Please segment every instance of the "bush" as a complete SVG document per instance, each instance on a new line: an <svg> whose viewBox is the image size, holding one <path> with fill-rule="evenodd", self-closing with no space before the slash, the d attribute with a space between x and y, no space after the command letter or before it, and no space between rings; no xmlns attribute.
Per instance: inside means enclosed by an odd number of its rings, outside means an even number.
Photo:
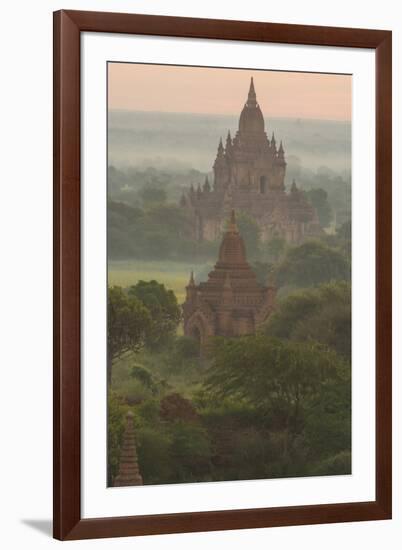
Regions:
<svg viewBox="0 0 402 550"><path fill-rule="evenodd" d="M195 358L199 356L199 345L198 341L194 338L186 336L180 336L175 339L174 346L174 351L177 356L184 359Z"/></svg>

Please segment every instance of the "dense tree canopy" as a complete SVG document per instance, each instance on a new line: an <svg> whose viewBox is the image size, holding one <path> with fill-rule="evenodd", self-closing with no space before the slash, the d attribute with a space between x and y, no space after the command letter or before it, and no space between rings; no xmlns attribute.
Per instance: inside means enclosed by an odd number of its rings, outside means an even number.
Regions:
<svg viewBox="0 0 402 550"><path fill-rule="evenodd" d="M205 385L207 389L218 397L234 397L248 401L257 407L269 408L275 403L285 404L290 415L297 412L297 407L321 391L322 386L329 379L344 376L347 370L346 365L334 352L316 341L298 342L267 338L264 334L230 339L220 339L214 349L212 363Z"/></svg>
<svg viewBox="0 0 402 550"><path fill-rule="evenodd" d="M350 263L342 252L328 246L318 241L309 241L297 247L289 248L284 258L275 269L276 281L279 286L309 287L334 280L350 280Z"/></svg>
<svg viewBox="0 0 402 550"><path fill-rule="evenodd" d="M316 340L329 347L345 358L350 359L351 351L351 288L348 282L337 282L323 285L317 288L304 290L293 293L280 302L277 309L269 318L261 330L268 336L273 337L302 341Z"/></svg>
<svg viewBox="0 0 402 550"><path fill-rule="evenodd" d="M138 351L145 342L148 333L151 329L152 324L150 314L147 308L134 296L128 296L121 287L115 286L108 288L108 378L111 382L112 363L114 359L129 351Z"/></svg>
<svg viewBox="0 0 402 550"><path fill-rule="evenodd" d="M261 250L263 258L266 258L270 262L278 262L286 251L286 242L284 238L276 236L261 244Z"/></svg>
<svg viewBox="0 0 402 550"><path fill-rule="evenodd" d="M148 310L135 295L127 295L121 287L113 286L108 289L108 351L109 355L112 359L128 351L138 351L145 341L146 336L151 326L151 317Z"/></svg>
<svg viewBox="0 0 402 550"><path fill-rule="evenodd" d="M306 195L312 204L316 209L321 226L325 228L329 226L333 218L332 210L328 201L328 193L324 189L318 188L314 188L306 191Z"/></svg>
<svg viewBox="0 0 402 550"><path fill-rule="evenodd" d="M281 456L279 461L282 473L291 473L296 464L304 463L303 468L309 468L308 463L317 465L338 453L350 451L351 424L350 411L350 365L330 349L312 340L300 342L267 338L264 334L233 339L221 339L215 347L211 366L204 386L212 399L223 402L226 398L242 402L258 411L273 438L281 441ZM337 463L337 473L350 472L350 454L349 458Z"/></svg>
<svg viewBox="0 0 402 550"><path fill-rule="evenodd" d="M146 335L146 344L152 348L160 347L172 338L176 332L179 323L181 319L181 311L174 293L172 290L167 290L165 286L152 279L151 281L140 281L135 285L130 287L127 294L134 299L139 301L147 310L151 318L151 325Z"/></svg>
<svg viewBox="0 0 402 550"><path fill-rule="evenodd" d="M194 240L192 234L192 226L189 213L175 204L153 203L148 202L145 208L128 206L127 204L109 201L108 206L108 253L109 259L117 260L121 259L138 258L146 260L181 260L210 257L216 257L218 243L210 242L199 242Z"/></svg>
<svg viewBox="0 0 402 550"><path fill-rule="evenodd" d="M140 190L139 195L142 200L144 206L153 206L163 204L166 202L167 196L166 191L162 187L153 185L144 185L142 189Z"/></svg>

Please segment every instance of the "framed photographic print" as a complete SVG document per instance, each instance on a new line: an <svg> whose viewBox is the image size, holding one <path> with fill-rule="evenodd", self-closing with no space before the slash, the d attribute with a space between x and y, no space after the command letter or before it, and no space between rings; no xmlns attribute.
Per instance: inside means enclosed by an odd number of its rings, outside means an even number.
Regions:
<svg viewBox="0 0 402 550"><path fill-rule="evenodd" d="M60 540L387 519L391 517L391 34L385 31L62 10L54 13L54 536Z"/></svg>

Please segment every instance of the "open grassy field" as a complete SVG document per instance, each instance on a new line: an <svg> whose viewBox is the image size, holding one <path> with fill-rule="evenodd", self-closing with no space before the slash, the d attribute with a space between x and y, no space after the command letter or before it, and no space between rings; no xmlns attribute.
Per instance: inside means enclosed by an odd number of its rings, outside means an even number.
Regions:
<svg viewBox="0 0 402 550"><path fill-rule="evenodd" d="M179 303L183 303L185 296L185 288L189 281L190 273L193 269L196 276L205 270L205 264L197 265L181 262L165 261L161 262L155 261L129 260L127 261L109 261L108 268L108 284L125 287L136 284L140 280L148 281L155 280L163 284L169 289L173 290L177 298Z"/></svg>

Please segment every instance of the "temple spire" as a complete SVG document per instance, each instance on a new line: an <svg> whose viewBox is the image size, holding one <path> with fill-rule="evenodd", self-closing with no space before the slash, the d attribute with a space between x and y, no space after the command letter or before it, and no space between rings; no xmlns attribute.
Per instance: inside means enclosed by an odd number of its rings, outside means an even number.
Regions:
<svg viewBox="0 0 402 550"><path fill-rule="evenodd" d="M116 487L143 485L143 481L139 471L136 447L134 425L133 419L135 415L129 410L126 415L126 425L123 438L120 455L119 471L117 476L115 477L113 485Z"/></svg>
<svg viewBox="0 0 402 550"><path fill-rule="evenodd" d="M232 146L232 141L230 131L229 129L227 136L226 143L226 153L230 153Z"/></svg>
<svg viewBox="0 0 402 550"><path fill-rule="evenodd" d="M277 163L281 165L286 165L284 151L283 145L281 140L280 145L277 154Z"/></svg>
<svg viewBox="0 0 402 550"><path fill-rule="evenodd" d="M223 145L222 138L221 136L218 146L218 156L223 155L224 150Z"/></svg>
<svg viewBox="0 0 402 550"><path fill-rule="evenodd" d="M190 275L190 279L188 287L189 286L195 286L194 275L193 270L192 270Z"/></svg>
<svg viewBox="0 0 402 550"><path fill-rule="evenodd" d="M253 77L251 77L250 87L249 89L247 101L247 106L250 107L256 107L257 103L256 98L256 94L254 86Z"/></svg>
<svg viewBox="0 0 402 550"><path fill-rule="evenodd" d="M194 278L194 274L191 270L190 279L188 284L186 287L186 300L191 301L189 302L194 302L196 298L196 293L197 291Z"/></svg>

